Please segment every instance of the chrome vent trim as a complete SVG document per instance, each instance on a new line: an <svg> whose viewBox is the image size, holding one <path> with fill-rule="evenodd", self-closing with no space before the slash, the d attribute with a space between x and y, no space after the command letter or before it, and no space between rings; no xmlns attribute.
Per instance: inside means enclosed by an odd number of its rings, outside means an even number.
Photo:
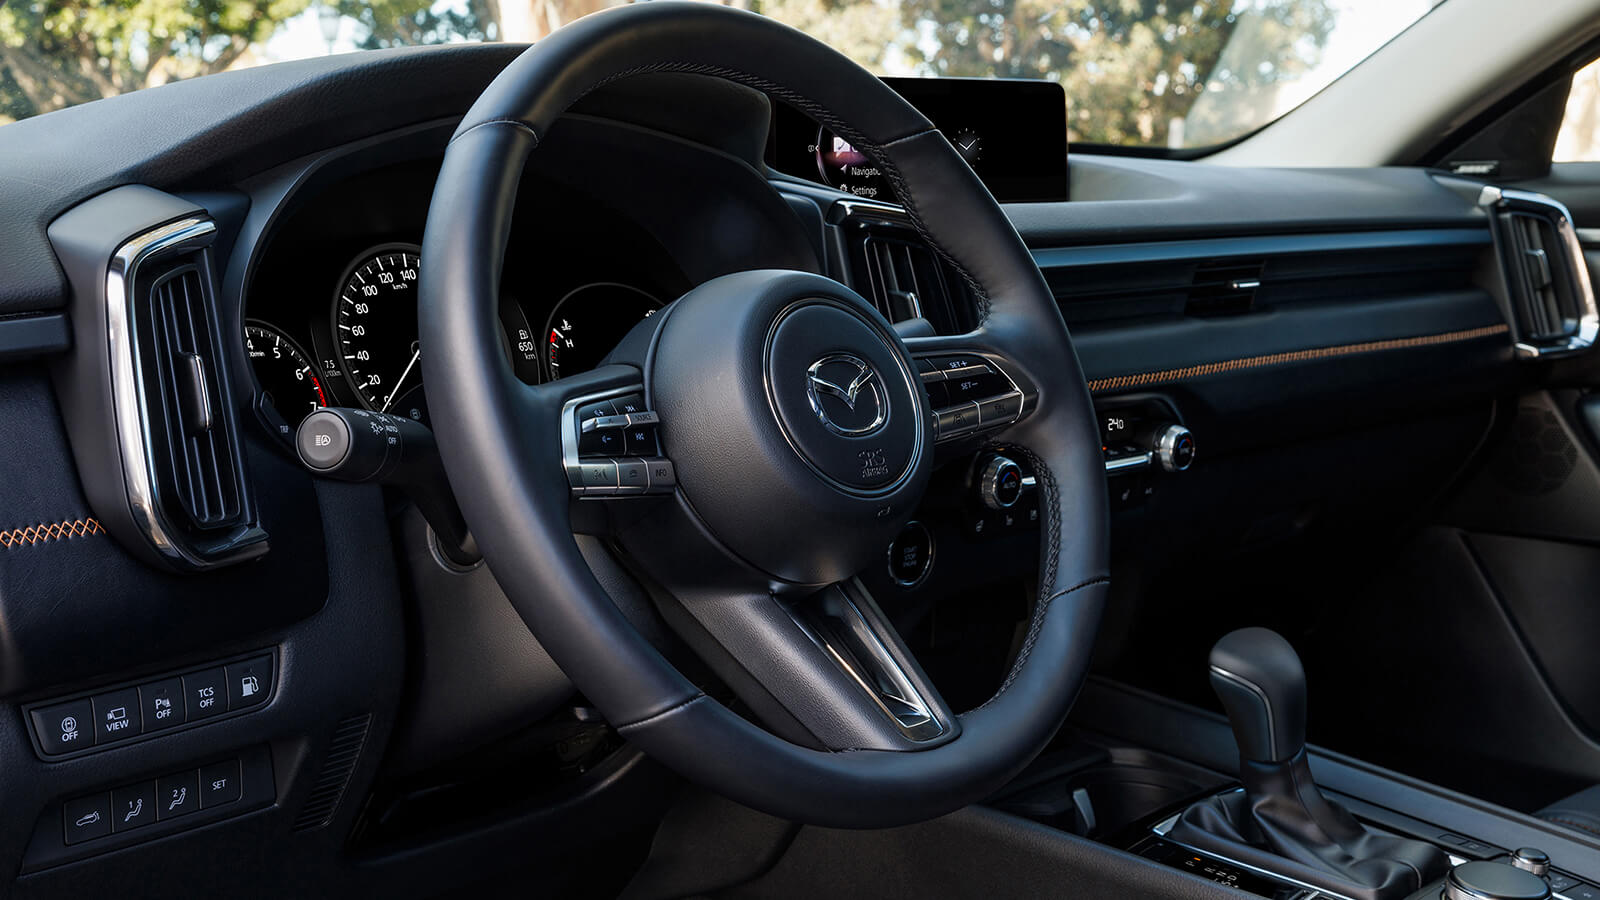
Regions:
<svg viewBox="0 0 1600 900"><path fill-rule="evenodd" d="M1600 334L1600 317L1587 266L1571 216L1565 206L1547 195L1501 188L1490 185L1481 190L1478 204L1488 215L1505 293L1506 310L1518 356L1530 359L1569 355L1588 350Z"/></svg>
<svg viewBox="0 0 1600 900"><path fill-rule="evenodd" d="M231 429L220 348L203 269L216 228L211 220L194 216L155 228L123 243L112 256L106 271L106 319L113 418L126 493L133 522L163 560L179 569L206 569L257 556L266 551L265 534L253 522L238 461L237 434ZM211 427L200 435L207 443L222 441L231 501L213 492L212 502L180 499L185 521L172 520L162 498L162 464L173 464L172 480L184 476L170 452L182 452L189 463L187 439L180 434L176 451L164 440L158 444L151 422L161 422L166 440L172 436L168 425L187 421L183 412L172 407L179 393L150 390L151 382L165 383L182 376L165 353L146 359L157 342L170 349L167 335L143 333L174 326L171 291L180 287L199 293L183 298L192 315L194 303L203 307L199 324L210 353L210 379L200 376L196 388L206 392L203 416ZM150 274L157 262L170 264L166 271ZM191 317L188 327L192 341L196 324ZM197 539L196 532L217 532Z"/></svg>
<svg viewBox="0 0 1600 900"><path fill-rule="evenodd" d="M966 311L972 306L959 281L916 229L903 209L895 205L857 200L837 201L829 218L838 229L843 243L843 264L848 283L877 308L892 324L918 318L926 319L938 334L962 334L976 325Z"/></svg>

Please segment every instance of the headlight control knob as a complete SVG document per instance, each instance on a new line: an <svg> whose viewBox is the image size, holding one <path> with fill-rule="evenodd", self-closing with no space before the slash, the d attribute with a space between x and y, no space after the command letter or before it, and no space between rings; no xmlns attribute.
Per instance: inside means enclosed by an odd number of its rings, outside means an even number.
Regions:
<svg viewBox="0 0 1600 900"><path fill-rule="evenodd" d="M1187 427L1179 424L1169 424L1160 429L1156 434L1152 449L1156 460L1165 471L1174 473L1184 471L1192 465L1195 455L1195 443L1193 435Z"/></svg>
<svg viewBox="0 0 1600 900"><path fill-rule="evenodd" d="M993 510L1003 510L1013 507L1021 498L1024 488L1024 478L1020 465L1005 456L996 454L992 456L982 470L978 481L980 498L986 507Z"/></svg>

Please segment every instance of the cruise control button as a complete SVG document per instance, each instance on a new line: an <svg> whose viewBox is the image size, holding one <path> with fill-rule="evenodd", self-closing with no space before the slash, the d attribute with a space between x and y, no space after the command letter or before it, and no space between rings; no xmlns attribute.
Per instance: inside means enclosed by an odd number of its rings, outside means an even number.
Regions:
<svg viewBox="0 0 1600 900"><path fill-rule="evenodd" d="M930 383L943 380L944 376L943 372L934 359L926 358L916 358L915 362L921 379L926 383Z"/></svg>
<svg viewBox="0 0 1600 900"><path fill-rule="evenodd" d="M172 678L140 686L139 691L144 733L171 727L186 721L186 712L182 682L181 678Z"/></svg>
<svg viewBox="0 0 1600 900"><path fill-rule="evenodd" d="M112 831L110 794L103 793L67 801L63 805L64 841L69 845L108 835Z"/></svg>
<svg viewBox="0 0 1600 900"><path fill-rule="evenodd" d="M972 402L960 406L940 410L938 414L938 438L943 439L974 430L980 424L978 403Z"/></svg>
<svg viewBox="0 0 1600 900"><path fill-rule="evenodd" d="M951 402L948 386L942 379L938 381L924 383L926 393L929 399L930 407L936 409L949 406Z"/></svg>
<svg viewBox="0 0 1600 900"><path fill-rule="evenodd" d="M141 732L140 698L137 688L130 688L93 697L94 718L98 745L131 738Z"/></svg>
<svg viewBox="0 0 1600 900"><path fill-rule="evenodd" d="M980 422L985 428L992 425L1007 424L1016 420L1020 413L1023 396L1019 393L1013 393L999 397L979 402L979 414Z"/></svg>
<svg viewBox="0 0 1600 900"><path fill-rule="evenodd" d="M224 671L221 667L183 676L183 680L187 715L189 721L216 715L225 711L227 706L227 691Z"/></svg>
<svg viewBox="0 0 1600 900"><path fill-rule="evenodd" d="M200 800L201 808L206 809L238 800L241 795L240 770L238 760L230 760L202 767L199 774L200 786Z"/></svg>
<svg viewBox="0 0 1600 900"><path fill-rule="evenodd" d="M273 677L272 656L266 655L227 666L226 672L229 709L241 709L264 702L271 692Z"/></svg>
<svg viewBox="0 0 1600 900"><path fill-rule="evenodd" d="M1012 386L1004 376L985 370L981 372L963 373L951 373L946 380L945 385L949 393L949 401L953 403L984 399L1007 393L1012 390Z"/></svg>
<svg viewBox="0 0 1600 900"><path fill-rule="evenodd" d="M95 743L95 730L92 726L93 712L91 702L87 698L32 711L32 716L36 733L43 751L48 754L61 754L91 746Z"/></svg>
<svg viewBox="0 0 1600 900"><path fill-rule="evenodd" d="M986 359L975 354L962 354L960 355L942 356L935 358L934 362L948 379L954 372L965 372L969 374L975 374L989 371L988 363Z"/></svg>
<svg viewBox="0 0 1600 900"><path fill-rule="evenodd" d="M579 464L579 482L586 493L602 493L613 492L617 486L617 466L613 460L584 462Z"/></svg>
<svg viewBox="0 0 1600 900"><path fill-rule="evenodd" d="M113 831L122 832L146 825L156 821L156 785L154 781L146 781L139 784L114 790L112 794L111 813Z"/></svg>
<svg viewBox="0 0 1600 900"><path fill-rule="evenodd" d="M618 484L619 490L634 493L642 492L648 487L649 479L646 463L642 459L617 460Z"/></svg>
<svg viewBox="0 0 1600 900"><path fill-rule="evenodd" d="M666 492L672 490L676 483L674 466L670 460L659 458L646 460L649 480L649 490L653 492L657 491Z"/></svg>
<svg viewBox="0 0 1600 900"><path fill-rule="evenodd" d="M630 426L651 425L656 425L660 423L660 419L659 414L654 411L648 410L641 412L628 414L627 419Z"/></svg>
<svg viewBox="0 0 1600 900"><path fill-rule="evenodd" d="M200 807L199 786L198 773L194 769L157 779L157 801L156 810L158 821L164 821L197 811Z"/></svg>

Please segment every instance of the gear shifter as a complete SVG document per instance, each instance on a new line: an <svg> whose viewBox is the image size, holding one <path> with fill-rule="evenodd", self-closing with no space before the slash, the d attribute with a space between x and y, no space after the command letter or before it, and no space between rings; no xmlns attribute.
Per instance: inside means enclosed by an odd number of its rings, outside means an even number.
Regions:
<svg viewBox="0 0 1600 900"><path fill-rule="evenodd" d="M1289 876L1299 882L1361 900L1388 900L1405 897L1445 873L1450 864L1442 851L1426 843L1369 831L1345 810L1326 799L1314 784L1305 750L1307 705L1305 671L1289 643L1270 629L1247 628L1228 634L1215 644L1210 657L1210 680L1230 720L1240 754L1240 778L1244 789L1205 799L1183 812L1169 834L1169 839L1229 860Z"/></svg>

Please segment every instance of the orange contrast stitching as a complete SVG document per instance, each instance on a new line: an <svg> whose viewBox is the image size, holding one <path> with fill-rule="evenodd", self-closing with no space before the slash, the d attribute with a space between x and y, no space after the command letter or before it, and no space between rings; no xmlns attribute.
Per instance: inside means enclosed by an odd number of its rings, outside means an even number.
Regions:
<svg viewBox="0 0 1600 900"><path fill-rule="evenodd" d="M93 518L87 518L56 523L43 523L23 528L0 531L0 546L8 549L24 545L31 545L105 533L99 522Z"/></svg>
<svg viewBox="0 0 1600 900"><path fill-rule="evenodd" d="M1246 370L1285 363L1318 360L1390 350L1414 348L1470 340L1509 333L1509 325L1500 324L1477 328L1424 336L1383 340L1304 350L1268 354L1165 370L1095 379L1088 382L1091 393L1176 382L1216 374Z"/></svg>

